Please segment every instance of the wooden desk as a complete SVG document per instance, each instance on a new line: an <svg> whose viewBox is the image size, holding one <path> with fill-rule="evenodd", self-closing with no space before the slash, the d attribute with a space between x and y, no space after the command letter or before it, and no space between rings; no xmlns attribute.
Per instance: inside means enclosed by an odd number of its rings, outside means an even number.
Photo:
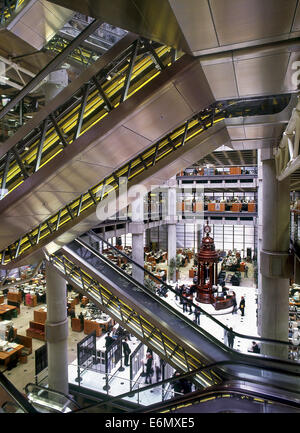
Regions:
<svg viewBox="0 0 300 433"><path fill-rule="evenodd" d="M42 309L39 309L34 311L34 321L40 323L45 324L45 323L47 319L47 312Z"/></svg>
<svg viewBox="0 0 300 433"><path fill-rule="evenodd" d="M4 303L5 298L4 295L0 295L0 304Z"/></svg>
<svg viewBox="0 0 300 433"><path fill-rule="evenodd" d="M4 365L7 365L12 357L16 357L15 356L19 358L21 354L21 352L24 347L23 345L19 345L15 348L8 352L4 351L0 351L0 359L1 363L3 360Z"/></svg>
<svg viewBox="0 0 300 433"><path fill-rule="evenodd" d="M4 318L5 314L12 316L13 312L13 310L16 310L17 308L16 306L6 305L8 304L3 304L1 305L0 306L0 314L1 320L5 320Z"/></svg>
<svg viewBox="0 0 300 433"><path fill-rule="evenodd" d="M101 327L99 323L91 320L84 320L84 334L88 335L95 330L96 332L96 336L99 337L101 336L102 332L102 331Z"/></svg>
<svg viewBox="0 0 300 433"><path fill-rule="evenodd" d="M240 203L233 203L231 209L232 212L241 212L242 204Z"/></svg>
<svg viewBox="0 0 300 433"><path fill-rule="evenodd" d="M7 300L9 300L15 302L20 302L21 304L22 300L22 294L19 292L17 293L9 291L7 294Z"/></svg>
<svg viewBox="0 0 300 433"><path fill-rule="evenodd" d="M248 212L255 212L256 210L256 204L254 203L248 203Z"/></svg>

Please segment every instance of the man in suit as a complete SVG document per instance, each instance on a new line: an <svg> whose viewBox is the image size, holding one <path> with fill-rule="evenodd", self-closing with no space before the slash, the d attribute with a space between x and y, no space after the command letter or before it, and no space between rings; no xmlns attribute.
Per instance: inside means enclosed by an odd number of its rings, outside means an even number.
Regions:
<svg viewBox="0 0 300 433"><path fill-rule="evenodd" d="M115 340L112 336L111 338L110 332L108 332L106 337L105 338L105 342L106 350L108 350L111 345Z"/></svg>
<svg viewBox="0 0 300 433"><path fill-rule="evenodd" d="M129 366L128 360L129 362L129 356L131 352L131 350L128 344L128 338L126 337L122 343L123 352L124 356L124 362L125 366Z"/></svg>
<svg viewBox="0 0 300 433"><path fill-rule="evenodd" d="M242 295L241 300L239 306L240 312L241 310L241 315L244 316L245 306L245 300L243 296Z"/></svg>

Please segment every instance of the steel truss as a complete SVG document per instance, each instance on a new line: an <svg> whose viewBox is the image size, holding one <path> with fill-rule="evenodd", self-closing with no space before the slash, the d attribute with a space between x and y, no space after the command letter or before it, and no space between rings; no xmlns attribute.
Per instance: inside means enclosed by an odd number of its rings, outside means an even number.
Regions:
<svg viewBox="0 0 300 433"><path fill-rule="evenodd" d="M103 119L107 114L139 90L152 79L159 74L161 70L171 64L171 49L165 46L152 44L148 41L145 49L144 39L137 39L104 68L93 75L89 81L82 84L69 99L45 118L41 120L40 124L10 149L0 160L0 176L1 182L7 190L6 195L22 184L25 179L33 174L41 167L51 161L66 147L70 145L81 135Z"/></svg>
<svg viewBox="0 0 300 433"><path fill-rule="evenodd" d="M205 366L203 362L182 345L172 340L163 329L161 329L153 323L153 319L149 316L140 314L127 304L126 299L121 299L117 294L113 293L65 256L54 255L49 258L50 262L61 275L98 306L135 336L154 350L160 357L173 366L181 371L188 372ZM196 381L202 386L217 384L221 381L216 374L209 371L205 371L196 375Z"/></svg>
<svg viewBox="0 0 300 433"><path fill-rule="evenodd" d="M241 110L250 101L244 100L235 100L234 102L226 101L216 103L194 116L174 131L141 153L94 186L61 209L49 218L41 223L29 232L21 236L18 240L1 251L1 264L5 265L21 256L29 253L32 247L43 246L47 244L57 236L56 232L66 230L66 223L70 228L70 223L75 225L77 223L96 210L96 206L110 194L113 190L117 192L119 188L119 177L127 178L129 185L131 180L135 178L149 168L155 165L163 159L168 161L168 156L179 150L190 140L224 119L226 114L227 117L240 116ZM248 113L251 115L262 112L262 107L265 106L266 98L256 99L256 106ZM272 96L277 108L280 107L280 97L286 104L286 96L278 96L277 99Z"/></svg>

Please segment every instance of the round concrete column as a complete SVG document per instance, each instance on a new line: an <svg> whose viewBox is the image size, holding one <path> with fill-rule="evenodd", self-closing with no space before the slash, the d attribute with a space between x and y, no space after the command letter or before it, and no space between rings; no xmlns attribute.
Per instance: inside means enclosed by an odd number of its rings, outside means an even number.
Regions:
<svg viewBox="0 0 300 433"><path fill-rule="evenodd" d="M144 284L144 226L144 198L141 194L138 198L132 202L132 223L129 224L129 230L132 234L132 260L141 266L141 269L133 264L132 267L132 276L134 279L142 284Z"/></svg>
<svg viewBox="0 0 300 433"><path fill-rule="evenodd" d="M261 285L260 294L260 328L262 337L284 341L288 341L289 297L289 281L287 267L287 261L289 245L290 203L290 182L288 178L280 182L277 181L276 174L275 162L273 158L267 157L262 153L262 179L263 189L261 207L262 205L262 236L260 258ZM287 359L288 351L287 347L268 344L262 344L262 353L267 355Z"/></svg>
<svg viewBox="0 0 300 433"><path fill-rule="evenodd" d="M46 335L48 358L48 378L49 388L68 394L68 330L67 307L66 282L53 268L48 262L46 264L47 307Z"/></svg>

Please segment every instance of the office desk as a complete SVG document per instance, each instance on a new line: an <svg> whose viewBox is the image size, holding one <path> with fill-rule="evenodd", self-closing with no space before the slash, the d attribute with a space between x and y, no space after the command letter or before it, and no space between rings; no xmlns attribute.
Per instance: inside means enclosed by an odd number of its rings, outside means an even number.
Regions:
<svg viewBox="0 0 300 433"><path fill-rule="evenodd" d="M4 351L0 351L0 359L1 363L3 360L4 365L6 365L8 364L12 357L17 357L19 358L21 354L21 352L24 347L23 345L17 345L17 347L8 352Z"/></svg>
<svg viewBox="0 0 300 433"><path fill-rule="evenodd" d="M18 308L15 306L13 306L5 304L1 304L0 307L0 314L1 320L6 320L4 316L7 314L11 319L13 312L13 310L15 310Z"/></svg>

